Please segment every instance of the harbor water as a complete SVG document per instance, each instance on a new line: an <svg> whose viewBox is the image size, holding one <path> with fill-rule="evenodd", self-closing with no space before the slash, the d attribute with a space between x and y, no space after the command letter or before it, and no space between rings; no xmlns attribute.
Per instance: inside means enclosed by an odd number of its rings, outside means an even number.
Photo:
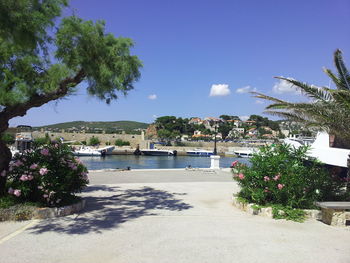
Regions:
<svg viewBox="0 0 350 263"><path fill-rule="evenodd" d="M193 168L209 168L211 161L210 157L177 156L151 156L119 155L110 155L103 157L93 157L85 156L79 157L89 170L116 169L127 169L128 166L131 169L162 169L185 168L189 166ZM220 168L229 168L233 161L237 160L243 163L249 163L249 159L244 158L226 157L220 157Z"/></svg>

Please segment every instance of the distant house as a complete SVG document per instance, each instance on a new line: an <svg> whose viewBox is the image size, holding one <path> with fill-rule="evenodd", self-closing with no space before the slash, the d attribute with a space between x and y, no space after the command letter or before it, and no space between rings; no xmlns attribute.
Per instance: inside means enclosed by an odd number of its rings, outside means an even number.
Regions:
<svg viewBox="0 0 350 263"><path fill-rule="evenodd" d="M244 134L245 130L244 128L238 128L236 127L234 128L229 132L228 137L237 137L241 135L242 134Z"/></svg>
<svg viewBox="0 0 350 263"><path fill-rule="evenodd" d="M199 118L193 118L187 123L192 124L199 125L203 123L203 122L204 121Z"/></svg>
<svg viewBox="0 0 350 263"><path fill-rule="evenodd" d="M252 128L248 130L247 133L248 136L254 137L258 135L258 130L254 128Z"/></svg>
<svg viewBox="0 0 350 263"><path fill-rule="evenodd" d="M223 120L219 118L213 117L207 117L203 120L209 122L223 122Z"/></svg>

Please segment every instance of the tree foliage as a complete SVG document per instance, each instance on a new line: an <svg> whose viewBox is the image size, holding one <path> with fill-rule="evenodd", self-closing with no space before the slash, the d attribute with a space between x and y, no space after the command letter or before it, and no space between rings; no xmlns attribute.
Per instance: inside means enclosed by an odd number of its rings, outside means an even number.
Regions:
<svg viewBox="0 0 350 263"><path fill-rule="evenodd" d="M287 119L305 124L308 127L315 127L319 129L324 130L335 135L337 139L337 146L350 148L350 74L344 63L341 50L337 49L334 54L334 64L338 73L334 73L329 69L324 69L324 71L334 83L335 88L325 87L319 87L302 82L291 78L277 77L279 79L286 81L298 89L312 101L296 103L286 101L259 93L253 92L255 97L268 100L274 103L266 107L266 112L270 114L280 116Z"/></svg>
<svg viewBox="0 0 350 263"><path fill-rule="evenodd" d="M88 93L108 103L118 98L119 93L124 95L134 87L133 83L139 79L142 64L136 56L129 54L133 44L131 39L114 36L105 32L104 21L85 21L75 16L61 18L59 25L55 20L60 16L63 7L67 6L68 0L2 0L0 4L0 135L7 129L9 120L18 116L24 116L28 110L34 107L39 107L48 102L62 98L75 92L78 85L83 82L87 83ZM4 143L0 139L0 171L8 169L11 153ZM0 194L4 192L5 179L0 177Z"/></svg>

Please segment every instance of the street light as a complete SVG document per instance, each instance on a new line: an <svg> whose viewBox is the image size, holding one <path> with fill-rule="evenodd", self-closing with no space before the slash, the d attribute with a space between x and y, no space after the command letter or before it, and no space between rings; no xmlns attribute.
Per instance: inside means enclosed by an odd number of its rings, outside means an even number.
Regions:
<svg viewBox="0 0 350 263"><path fill-rule="evenodd" d="M216 142L217 134L217 129L218 127L217 122L214 122L214 148L213 155L217 155L217 149L216 145L217 141Z"/></svg>

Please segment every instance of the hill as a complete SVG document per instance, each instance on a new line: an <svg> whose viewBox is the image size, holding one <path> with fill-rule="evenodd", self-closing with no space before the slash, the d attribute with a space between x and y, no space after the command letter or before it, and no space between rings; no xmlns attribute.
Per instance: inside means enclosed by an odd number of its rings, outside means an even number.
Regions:
<svg viewBox="0 0 350 263"><path fill-rule="evenodd" d="M94 121L90 122L82 121L75 121L71 122L59 123L56 124L48 125L37 127L32 127L36 130L43 128L47 130L59 130L63 129L68 130L107 130L105 131L112 130L123 130L128 131L140 129L146 129L149 125L150 124L140 122L130 121L120 121L102 122Z"/></svg>

